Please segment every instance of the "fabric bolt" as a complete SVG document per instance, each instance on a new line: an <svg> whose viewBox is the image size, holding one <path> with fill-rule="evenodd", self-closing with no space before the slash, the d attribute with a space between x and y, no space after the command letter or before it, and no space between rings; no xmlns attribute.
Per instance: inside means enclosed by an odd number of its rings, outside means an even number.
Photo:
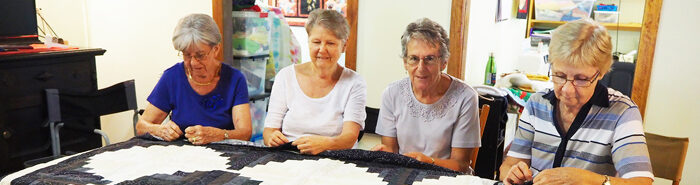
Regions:
<svg viewBox="0 0 700 185"><path fill-rule="evenodd" d="M451 77L452 81L444 96L432 104L423 104L416 99L413 93L410 80L405 78L389 85L383 93L376 131L379 135L398 138L399 153L420 152L428 156L446 159L450 157L452 148L475 148L481 146L478 112L478 97L475 90L461 80Z"/></svg>
<svg viewBox="0 0 700 185"><path fill-rule="evenodd" d="M152 105L169 114L172 110L171 120L175 122L183 132L187 127L196 125L209 126L225 129L234 129L232 114L232 108L237 105L248 103L248 95L247 86L245 78L241 72L226 64L222 63L220 73L220 79L213 91L205 95L198 95L192 88L185 73L184 63L180 62L166 70L147 99Z"/></svg>
<svg viewBox="0 0 700 185"><path fill-rule="evenodd" d="M281 132L291 141L307 135L336 136L342 132L343 123L349 121L355 122L364 128L364 123L366 116L365 110L366 96L366 84L363 78L351 70L344 67L340 78L331 91L325 96L321 98L310 98L302 91L297 80L295 65L291 65L280 70L275 79L270 97L268 111L265 121L265 127L272 128L281 128Z"/></svg>
<svg viewBox="0 0 700 185"><path fill-rule="evenodd" d="M184 140L169 142L154 140L150 137L138 137L127 141L110 145L75 156L53 165L32 172L13 180L11 184L162 184L265 184L267 178L271 182L276 182L280 179L288 179L301 180L302 184L311 184L315 183L327 184L337 177L345 179L353 179L348 182L329 183L333 184L352 184L356 177L358 182L378 182L382 184L408 184L429 179L439 183L443 177L456 177L466 182L484 182L481 184L492 184L496 182L462 174L442 167L420 162L414 159L397 154L384 152L376 152L354 149L334 151L327 151L315 156L298 154L275 148L254 146L241 143L235 145L223 143L215 143L197 147L211 149L222 154L220 156L228 159L227 168L222 170L183 172L147 174L137 178L120 182L112 182L101 176L86 172L91 169L83 167L91 162L90 158L108 152L126 150L136 147L148 148L154 146L167 147L192 146ZM296 165L296 171L302 171L307 174L316 174L317 178L304 178L307 176L296 176L287 170ZM177 154L161 152L157 155L175 155ZM348 176L344 177L338 174L345 174L342 170L348 170ZM168 164L158 164L151 167L163 166ZM177 161L183 163L188 161ZM281 173L272 173L277 171ZM323 174L327 176L318 176Z"/></svg>
<svg viewBox="0 0 700 185"><path fill-rule="evenodd" d="M601 84L597 84L593 97L584 106L578 114L568 132L564 134L554 116L556 110L557 100L552 89L534 94L528 102L523 112L508 155L512 157L531 160L531 169L535 175L542 170L559 167L574 167L588 170L600 174L625 178L640 177L646 177L653 178L652 170L645 139L643 134L642 119L637 106L626 96Z"/></svg>

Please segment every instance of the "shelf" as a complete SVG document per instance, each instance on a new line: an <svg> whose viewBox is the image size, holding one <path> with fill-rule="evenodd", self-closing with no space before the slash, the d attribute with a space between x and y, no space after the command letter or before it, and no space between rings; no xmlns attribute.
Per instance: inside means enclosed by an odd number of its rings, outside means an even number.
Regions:
<svg viewBox="0 0 700 185"><path fill-rule="evenodd" d="M640 31L641 29L641 23L623 23L617 24L619 23L600 23L603 25L608 29L611 30L633 31ZM529 27L547 27L554 28L558 26L567 23L563 21L558 21L536 20L531 20L531 24L533 24Z"/></svg>

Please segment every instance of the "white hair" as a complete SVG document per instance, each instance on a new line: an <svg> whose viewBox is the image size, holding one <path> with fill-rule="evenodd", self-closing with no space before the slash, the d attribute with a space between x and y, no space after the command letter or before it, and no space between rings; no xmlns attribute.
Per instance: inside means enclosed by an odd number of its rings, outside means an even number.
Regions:
<svg viewBox="0 0 700 185"><path fill-rule="evenodd" d="M180 20L175 28L172 39L173 45L175 49L179 51L183 51L190 47L195 46L200 43L206 44L210 46L215 46L221 42L221 34L216 23L214 22L213 18L208 15L204 14L191 14L181 19Z"/></svg>
<svg viewBox="0 0 700 185"><path fill-rule="evenodd" d="M449 38L444 28L437 23L427 18L420 18L407 26L401 38L402 52L400 57L407 57L407 46L410 41L414 39L424 41L439 49L441 59L446 62L450 55L449 50Z"/></svg>

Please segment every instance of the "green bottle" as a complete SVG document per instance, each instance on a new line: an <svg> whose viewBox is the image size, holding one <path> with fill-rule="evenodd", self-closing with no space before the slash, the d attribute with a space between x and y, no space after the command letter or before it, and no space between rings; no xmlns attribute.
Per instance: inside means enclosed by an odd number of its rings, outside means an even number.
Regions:
<svg viewBox="0 0 700 185"><path fill-rule="evenodd" d="M485 73L484 84L487 85L491 86L495 85L496 79L496 67L493 53L491 52L486 66Z"/></svg>

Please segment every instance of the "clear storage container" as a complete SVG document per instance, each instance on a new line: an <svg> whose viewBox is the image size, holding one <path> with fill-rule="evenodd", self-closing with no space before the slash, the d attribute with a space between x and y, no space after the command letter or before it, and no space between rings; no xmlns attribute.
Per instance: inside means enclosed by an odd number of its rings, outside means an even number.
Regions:
<svg viewBox="0 0 700 185"><path fill-rule="evenodd" d="M240 65L240 71L242 72L246 79L248 90L249 96L255 95L263 93L264 89L265 73L266 72L265 68L269 57L248 57L244 58L238 58L234 59L234 62L238 62Z"/></svg>
<svg viewBox="0 0 700 185"><path fill-rule="evenodd" d="M243 57L250 56L269 55L270 33L271 29L267 13L244 11L234 11L232 14L233 29L232 42L233 56L241 56Z"/></svg>
<svg viewBox="0 0 700 185"><path fill-rule="evenodd" d="M535 0L535 19L539 20L560 21L570 21L577 20L583 18L590 17L595 0Z"/></svg>
<svg viewBox="0 0 700 185"><path fill-rule="evenodd" d="M609 11L594 11L594 17L595 21L602 23L617 23L618 21L619 12Z"/></svg>
<svg viewBox="0 0 700 185"><path fill-rule="evenodd" d="M266 116L266 112L269 98L265 98L262 100L258 100L251 102L250 110L251 112L251 118L252 130L251 141L257 143L262 144L262 135L264 128L264 121Z"/></svg>

